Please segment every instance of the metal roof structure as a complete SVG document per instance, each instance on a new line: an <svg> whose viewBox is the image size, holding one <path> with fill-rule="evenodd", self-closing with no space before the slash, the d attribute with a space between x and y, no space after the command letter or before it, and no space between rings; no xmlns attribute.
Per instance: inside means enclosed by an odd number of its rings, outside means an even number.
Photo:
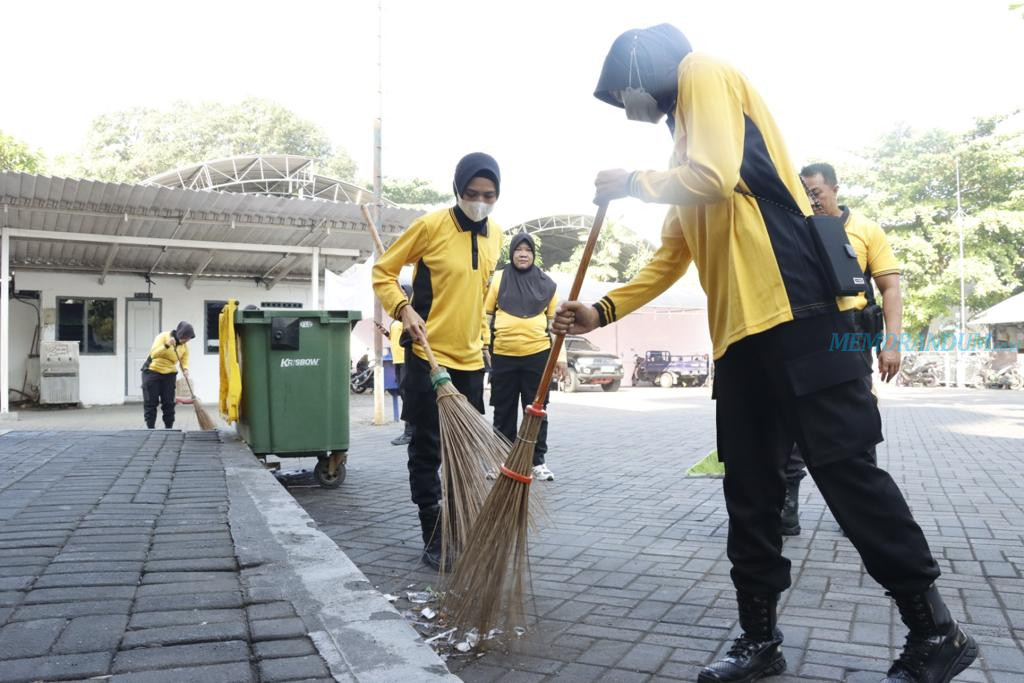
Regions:
<svg viewBox="0 0 1024 683"><path fill-rule="evenodd" d="M373 195L369 190L350 183L314 173L315 158L297 155L271 155L253 154L200 162L162 173L145 180L142 184L185 189L218 191L318 199L359 204L373 202ZM394 203L384 200L384 206L397 207Z"/></svg>
<svg viewBox="0 0 1024 683"><path fill-rule="evenodd" d="M309 281L313 263L320 273L325 265L337 272L370 255L373 246L357 200L372 201L372 195L356 193L337 201L321 197L314 177L310 198L279 196L274 192L251 194L204 189L162 186L158 183L132 184L45 176L16 172L0 172L0 224L11 238L11 268L96 273L101 284L111 272L184 277L189 288L196 278L256 278L269 289L282 280ZM390 206L382 207L380 231L385 242L401 233L422 211ZM201 165L212 180L213 168L225 161ZM241 187L256 187L239 176Z"/></svg>
<svg viewBox="0 0 1024 683"><path fill-rule="evenodd" d="M521 231L540 237L540 250L545 268L561 263L570 259L576 249L584 243L593 224L594 216L587 214L557 214L532 219L508 229L507 234L511 236ZM637 247L626 244L624 248L623 258L628 259Z"/></svg>
<svg viewBox="0 0 1024 683"><path fill-rule="evenodd" d="M568 260L579 245L586 240L586 236L593 224L593 216L580 214L561 214L535 218L512 227L507 230L509 237L523 231L541 238L540 250L545 266L551 266Z"/></svg>
<svg viewBox="0 0 1024 683"><path fill-rule="evenodd" d="M1024 291L1006 299L983 311L969 321L969 324L997 325L1002 324L1024 324Z"/></svg>

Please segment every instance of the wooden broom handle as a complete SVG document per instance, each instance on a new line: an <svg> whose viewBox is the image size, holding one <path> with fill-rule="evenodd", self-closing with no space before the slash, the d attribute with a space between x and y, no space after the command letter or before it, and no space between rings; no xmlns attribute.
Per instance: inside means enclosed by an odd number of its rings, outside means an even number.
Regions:
<svg viewBox="0 0 1024 683"><path fill-rule="evenodd" d="M383 244L370 212L365 204L361 204L360 208L376 247L378 256L382 256L386 250ZM428 343L424 339L421 344L428 358L427 359L432 371L437 370L439 365Z"/></svg>
<svg viewBox="0 0 1024 683"><path fill-rule="evenodd" d="M601 229L607 212L608 202L602 202L599 206L569 295L568 301L577 301ZM546 365L533 403L531 407L538 412L542 410L549 391L550 384L564 340L564 335L555 335Z"/></svg>
<svg viewBox="0 0 1024 683"><path fill-rule="evenodd" d="M194 400L195 398L195 394L187 374L183 365L181 365L181 358L177 350L177 344L174 348L177 359L179 364L182 368L182 373L183 377L186 381L187 386L191 395Z"/></svg>
<svg viewBox="0 0 1024 683"><path fill-rule="evenodd" d="M368 228L376 247L378 257L383 255L385 251L385 248L381 240L375 224L367 207L365 204L361 204L360 208L367 223Z"/></svg>

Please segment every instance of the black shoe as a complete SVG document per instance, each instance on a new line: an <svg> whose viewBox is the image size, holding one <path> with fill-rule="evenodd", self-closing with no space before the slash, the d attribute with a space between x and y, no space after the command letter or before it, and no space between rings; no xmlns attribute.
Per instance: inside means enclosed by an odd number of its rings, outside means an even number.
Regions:
<svg viewBox="0 0 1024 683"><path fill-rule="evenodd" d="M432 568L439 571L441 566L442 531L441 526L441 511L439 505L433 505L419 510L422 538L424 546L421 556L422 562Z"/></svg>
<svg viewBox="0 0 1024 683"><path fill-rule="evenodd" d="M146 425L147 429L155 429L155 423L147 423Z"/></svg>
<svg viewBox="0 0 1024 683"><path fill-rule="evenodd" d="M801 531L799 519L799 493L800 479L787 479L786 486L786 495L781 514L781 534L784 536L795 536L800 535Z"/></svg>
<svg viewBox="0 0 1024 683"><path fill-rule="evenodd" d="M776 613L777 595L757 595L737 592L740 621L744 633L736 639L724 658L705 667L699 674L698 683L746 683L782 673L786 668L786 662L780 648L784 638L776 626Z"/></svg>
<svg viewBox="0 0 1024 683"><path fill-rule="evenodd" d="M399 446L402 445L408 445L411 441L411 436L407 434L403 433L403 434L390 441L391 445Z"/></svg>
<svg viewBox="0 0 1024 683"><path fill-rule="evenodd" d="M924 593L890 594L896 601L903 621L910 631L906 638L904 649L889 671L882 683L947 683L973 663L978 653L978 646L972 637L951 617L936 588L932 586Z"/></svg>

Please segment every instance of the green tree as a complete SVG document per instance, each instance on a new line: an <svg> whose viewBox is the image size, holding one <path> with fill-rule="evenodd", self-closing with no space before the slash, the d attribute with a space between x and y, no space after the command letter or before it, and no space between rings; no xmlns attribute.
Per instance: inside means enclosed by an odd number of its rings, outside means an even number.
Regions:
<svg viewBox="0 0 1024 683"><path fill-rule="evenodd" d="M355 164L344 150L332 147L326 133L317 125L300 117L285 107L264 99L248 98L233 106L215 102L176 102L166 109L136 108L104 114L94 120L87 135L84 149L77 163L76 173L105 180L135 182L182 165L242 154L296 154L321 159L320 173L349 181L355 174Z"/></svg>
<svg viewBox="0 0 1024 683"><path fill-rule="evenodd" d="M633 276L649 259L653 253L650 244L624 225L608 220L603 227L589 265L587 275L591 279L608 282L624 281ZM585 248L585 243L581 242L569 259L549 267L554 272L575 273Z"/></svg>
<svg viewBox="0 0 1024 683"><path fill-rule="evenodd" d="M964 238L965 295L968 317L1010 295L1024 283L1024 166L1019 161L1024 153L1024 133L1003 125L1010 116L979 119L971 129L961 132L934 130L917 132L904 125L883 136L879 143L864 153L859 163L848 173L845 182L853 188L849 203L861 208L885 228L894 251L902 266L905 330L913 335L924 331L935 321L955 316L959 308L959 230L956 196L956 168L959 161Z"/></svg>
<svg viewBox="0 0 1024 683"><path fill-rule="evenodd" d="M419 178L404 179L384 178L382 192L383 196L396 204L426 206L432 206L444 203L454 202L453 194L441 192L434 188L429 181ZM366 186L372 188L372 182Z"/></svg>
<svg viewBox="0 0 1024 683"><path fill-rule="evenodd" d="M0 171L18 171L32 173L39 173L44 161L42 154L31 151L27 144L0 131Z"/></svg>

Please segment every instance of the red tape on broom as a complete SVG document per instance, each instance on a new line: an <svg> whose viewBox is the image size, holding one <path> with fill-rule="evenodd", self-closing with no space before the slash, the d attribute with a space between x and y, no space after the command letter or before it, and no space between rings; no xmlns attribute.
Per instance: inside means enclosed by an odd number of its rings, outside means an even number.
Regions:
<svg viewBox="0 0 1024 683"><path fill-rule="evenodd" d="M503 465L500 465L500 472L504 475L512 479L521 483L528 484L532 484L533 477L522 475L510 469Z"/></svg>

